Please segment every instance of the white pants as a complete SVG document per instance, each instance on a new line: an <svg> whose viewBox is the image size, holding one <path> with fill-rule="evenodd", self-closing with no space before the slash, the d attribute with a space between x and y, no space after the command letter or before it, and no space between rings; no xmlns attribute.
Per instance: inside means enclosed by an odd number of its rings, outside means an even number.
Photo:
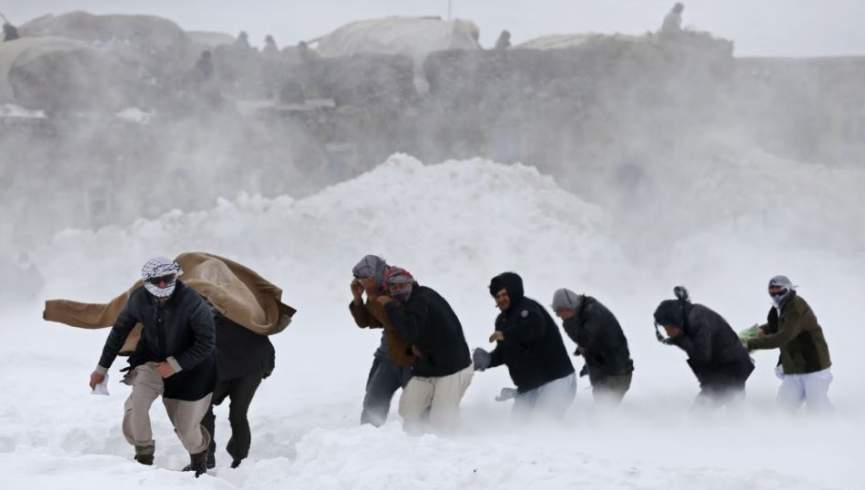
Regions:
<svg viewBox="0 0 865 490"><path fill-rule="evenodd" d="M828 388L833 379L830 367L821 371L805 374L783 374L782 381L777 394L777 402L781 407L791 410L798 410L804 403L808 412L819 412L832 410L832 405L828 398Z"/></svg>
<svg viewBox="0 0 865 490"><path fill-rule="evenodd" d="M516 417L524 417L536 412L540 414L556 418L562 416L575 398L577 386L576 375L573 373L567 376L548 382L537 388L517 395L514 401L513 412Z"/></svg>
<svg viewBox="0 0 865 490"><path fill-rule="evenodd" d="M399 404L399 414L403 417L405 429L410 432L421 432L427 422L434 431L447 432L456 430L459 425L459 404L471 381L474 370L471 363L468 367L451 375L440 377L412 377L403 389Z"/></svg>

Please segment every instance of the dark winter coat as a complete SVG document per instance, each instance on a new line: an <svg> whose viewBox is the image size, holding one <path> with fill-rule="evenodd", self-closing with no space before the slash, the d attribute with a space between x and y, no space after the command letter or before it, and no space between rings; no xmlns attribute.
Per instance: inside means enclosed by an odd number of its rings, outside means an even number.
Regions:
<svg viewBox="0 0 865 490"><path fill-rule="evenodd" d="M215 325L218 374L219 381L228 381L254 374L263 379L270 375L275 366L275 350L268 336L257 334L232 321L215 311L214 321Z"/></svg>
<svg viewBox="0 0 865 490"><path fill-rule="evenodd" d="M820 371L831 367L831 361L828 348L822 329L809 305L795 291L791 291L789 297L782 302L780 316L776 308L772 308L768 315L768 323L760 327L767 335L750 340L747 347L752 350L780 348L780 356L779 363L783 368L785 374L802 374Z"/></svg>
<svg viewBox="0 0 865 490"><path fill-rule="evenodd" d="M385 311L399 337L418 350L420 355L415 361L413 367L413 375L423 377L442 377L457 373L471 365L471 359L460 321L445 299L429 287L415 285L408 299L404 304L396 299L386 304Z"/></svg>
<svg viewBox="0 0 865 490"><path fill-rule="evenodd" d="M103 368L109 368L135 325L139 323L143 325L141 339L129 359L129 363L132 368L148 362L164 362L171 356L179 365L182 370L164 380L164 398L193 401L198 400L212 391L216 380L216 355L213 311L199 294L178 279L174 293L162 306L143 286L132 292L127 303L117 318L106 341L99 363Z"/></svg>
<svg viewBox="0 0 865 490"><path fill-rule="evenodd" d="M683 308L686 320L681 327L684 333L671 339L671 343L683 349L689 356L688 362L702 387L719 387L743 385L754 369L754 365L740 339L723 317L703 305L686 303Z"/></svg>
<svg viewBox="0 0 865 490"><path fill-rule="evenodd" d="M349 305L350 312L359 328L383 328L380 345L374 354L375 358L384 359L400 367L408 367L415 363L415 359L411 352L410 347L403 339L399 338L382 306L377 303L372 297L363 304L357 304L352 301Z"/></svg>
<svg viewBox="0 0 865 490"><path fill-rule="evenodd" d="M512 380L520 393L530 391L547 383L574 373L574 369L567 352L557 325L543 307L535 301L524 296L522 281L518 275L513 273L505 273L493 279L490 290L493 295L503 287L507 290L510 298L510 308L498 315L495 324L496 331L502 332L504 340L498 342L491 355L490 367L506 364Z"/></svg>
<svg viewBox="0 0 865 490"><path fill-rule="evenodd" d="M612 313L601 303L589 296L583 296L579 307L574 316L563 322L563 328L570 338L577 344L586 363L592 384L602 381L605 377L623 375L633 372L633 363L630 356L627 340L618 321Z"/></svg>

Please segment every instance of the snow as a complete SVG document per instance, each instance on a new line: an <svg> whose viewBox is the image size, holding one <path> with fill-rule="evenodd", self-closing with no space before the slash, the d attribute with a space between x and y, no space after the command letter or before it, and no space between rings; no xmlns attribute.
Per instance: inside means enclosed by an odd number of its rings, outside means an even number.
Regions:
<svg viewBox="0 0 865 490"><path fill-rule="evenodd" d="M117 113L116 117L126 121L141 124L149 124L154 116L152 112L143 110L136 107L128 107Z"/></svg>
<svg viewBox="0 0 865 490"><path fill-rule="evenodd" d="M862 183L862 170L822 170L753 153L728 172L729 180L700 187L700 202L716 202L733 187L744 185L734 216L676 242L671 238L670 261L645 263L624 249L618 222L600 208L565 191L532 167L473 160L426 165L406 155L396 155L370 172L306 198L242 196L222 199L208 212L172 211L157 219L95 230L66 230L30 254L47 281L42 296L102 302L128 287L148 257L201 249L239 260L285 289L284 300L300 310L287 331L274 337L278 368L261 386L250 411L253 440L250 458L234 471L223 448L228 430L226 405L217 408L217 470L198 481L176 470L188 461L158 402L152 410L157 451L154 468L135 464L119 426L127 388L117 382L122 361L114 363L109 397L91 396L86 384L108 330L89 331L43 322L37 302L4 307L0 313L0 379L4 400L0 407L0 472L4 489L129 487L192 488L514 488L858 488L865 479L860 459L865 423L862 416L865 331L865 312L861 309L863 260L862 212L831 186ZM365 253L379 253L445 295L461 319L470 347L485 346L496 311L486 289L490 276L511 269L524 275L527 294L547 304L558 286L588 292L609 305L623 323L636 365L634 384L618 412L594 411L586 378L579 379L577 402L560 425L512 424L508 404L492 401L501 387L511 385L503 368L477 373L463 403L463 432L451 437L404 435L394 404L390 422L380 429L358 426L363 387L379 335L354 327L347 310L351 266ZM758 352L744 413L690 414L688 407L698 388L679 351L654 342L650 311L679 281L689 285L693 297L722 313L737 329L761 320L767 311L766 280L776 273L789 273L822 322L833 355L835 381L829 394L838 408L833 418L784 417L773 409L775 352ZM766 222L759 208L787 201L783 189L808 189L796 205L799 212L831 217L838 234L849 236L847 246L831 250L797 242L769 243L749 239ZM749 201L768 174L779 190ZM794 230L793 220L783 213L769 216L778 229ZM631 240L638 243L651 231L647 228Z"/></svg>

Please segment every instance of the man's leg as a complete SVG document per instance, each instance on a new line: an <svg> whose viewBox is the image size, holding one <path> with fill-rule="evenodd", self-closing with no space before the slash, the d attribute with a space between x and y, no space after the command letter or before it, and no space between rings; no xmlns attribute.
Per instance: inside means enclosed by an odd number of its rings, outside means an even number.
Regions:
<svg viewBox="0 0 865 490"><path fill-rule="evenodd" d="M363 405L363 409L361 417L361 424L371 424L377 427L381 425L386 421L389 411L392 398L394 394L403 384L404 370L395 365L390 359L375 358L367 382Z"/></svg>
<svg viewBox="0 0 865 490"><path fill-rule="evenodd" d="M127 382L132 385L132 390L124 405L124 415L122 425L122 429L124 436L129 443L135 447L135 459L143 464L152 464L155 445L152 435L151 421L149 415L149 411L154 400L162 394L163 388L163 380L149 363L137 367L129 375Z"/></svg>
<svg viewBox="0 0 865 490"><path fill-rule="evenodd" d="M231 381L221 381L216 384L210 406L207 412L202 420L202 424L211 436L211 438L208 449L207 465L208 469L215 467L215 451L216 447L215 436L215 416L213 407L221 404L228 394Z"/></svg>
<svg viewBox="0 0 865 490"><path fill-rule="evenodd" d="M789 375L785 374L782 379L782 382L778 390L776 400L779 406L790 411L795 411L801 407L805 400L805 390L801 379L801 375Z"/></svg>
<svg viewBox="0 0 865 490"><path fill-rule="evenodd" d="M833 410L833 406L828 397L829 386L833 380L833 376L829 367L827 369L813 373L810 373L802 376L803 387L805 395L805 401L808 412L813 413L825 413Z"/></svg>
<svg viewBox="0 0 865 490"><path fill-rule="evenodd" d="M570 375L551 381L538 388L538 394L536 404L536 408L542 413L550 417L557 418L562 417L567 409L573 401L576 395L576 375L572 372Z"/></svg>
<svg viewBox="0 0 865 490"><path fill-rule="evenodd" d="M248 410L255 393L262 380L260 373L254 373L235 380L234 379L229 393L230 401L229 419L232 431L231 437L227 445L227 451L233 457L232 467L237 467L243 459L247 458L251 442L251 433L248 418Z"/></svg>
<svg viewBox="0 0 865 490"><path fill-rule="evenodd" d="M419 377L412 377L404 388L399 401L399 413L404 421L404 427L407 432L420 432L424 417L428 412L431 406L434 392L433 378Z"/></svg>
<svg viewBox="0 0 865 490"><path fill-rule="evenodd" d="M622 375L606 376L592 384L592 392L595 403L608 406L620 404L623 398L629 389L631 383L632 373Z"/></svg>
<svg viewBox="0 0 865 490"><path fill-rule="evenodd" d="M195 401L191 401L163 398L163 404L178 436L185 449L193 456L207 450L210 443L211 436L201 423L211 404L212 392L199 399Z"/></svg>
<svg viewBox="0 0 865 490"><path fill-rule="evenodd" d="M472 380L474 370L472 364L468 367L452 375L436 378L433 383L434 387L430 410L430 424L436 430L446 432L457 430L459 423L459 404Z"/></svg>

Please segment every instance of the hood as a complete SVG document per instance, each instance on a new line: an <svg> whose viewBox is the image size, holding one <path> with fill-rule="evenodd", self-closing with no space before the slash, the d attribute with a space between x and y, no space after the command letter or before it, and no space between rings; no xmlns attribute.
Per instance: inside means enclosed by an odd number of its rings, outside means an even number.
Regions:
<svg viewBox="0 0 865 490"><path fill-rule="evenodd" d="M523 282L521 278L518 274L511 272L506 272L493 277L490 283L489 288L491 296L495 297L496 293L502 289L506 289L510 297L511 306L517 303L524 298Z"/></svg>

